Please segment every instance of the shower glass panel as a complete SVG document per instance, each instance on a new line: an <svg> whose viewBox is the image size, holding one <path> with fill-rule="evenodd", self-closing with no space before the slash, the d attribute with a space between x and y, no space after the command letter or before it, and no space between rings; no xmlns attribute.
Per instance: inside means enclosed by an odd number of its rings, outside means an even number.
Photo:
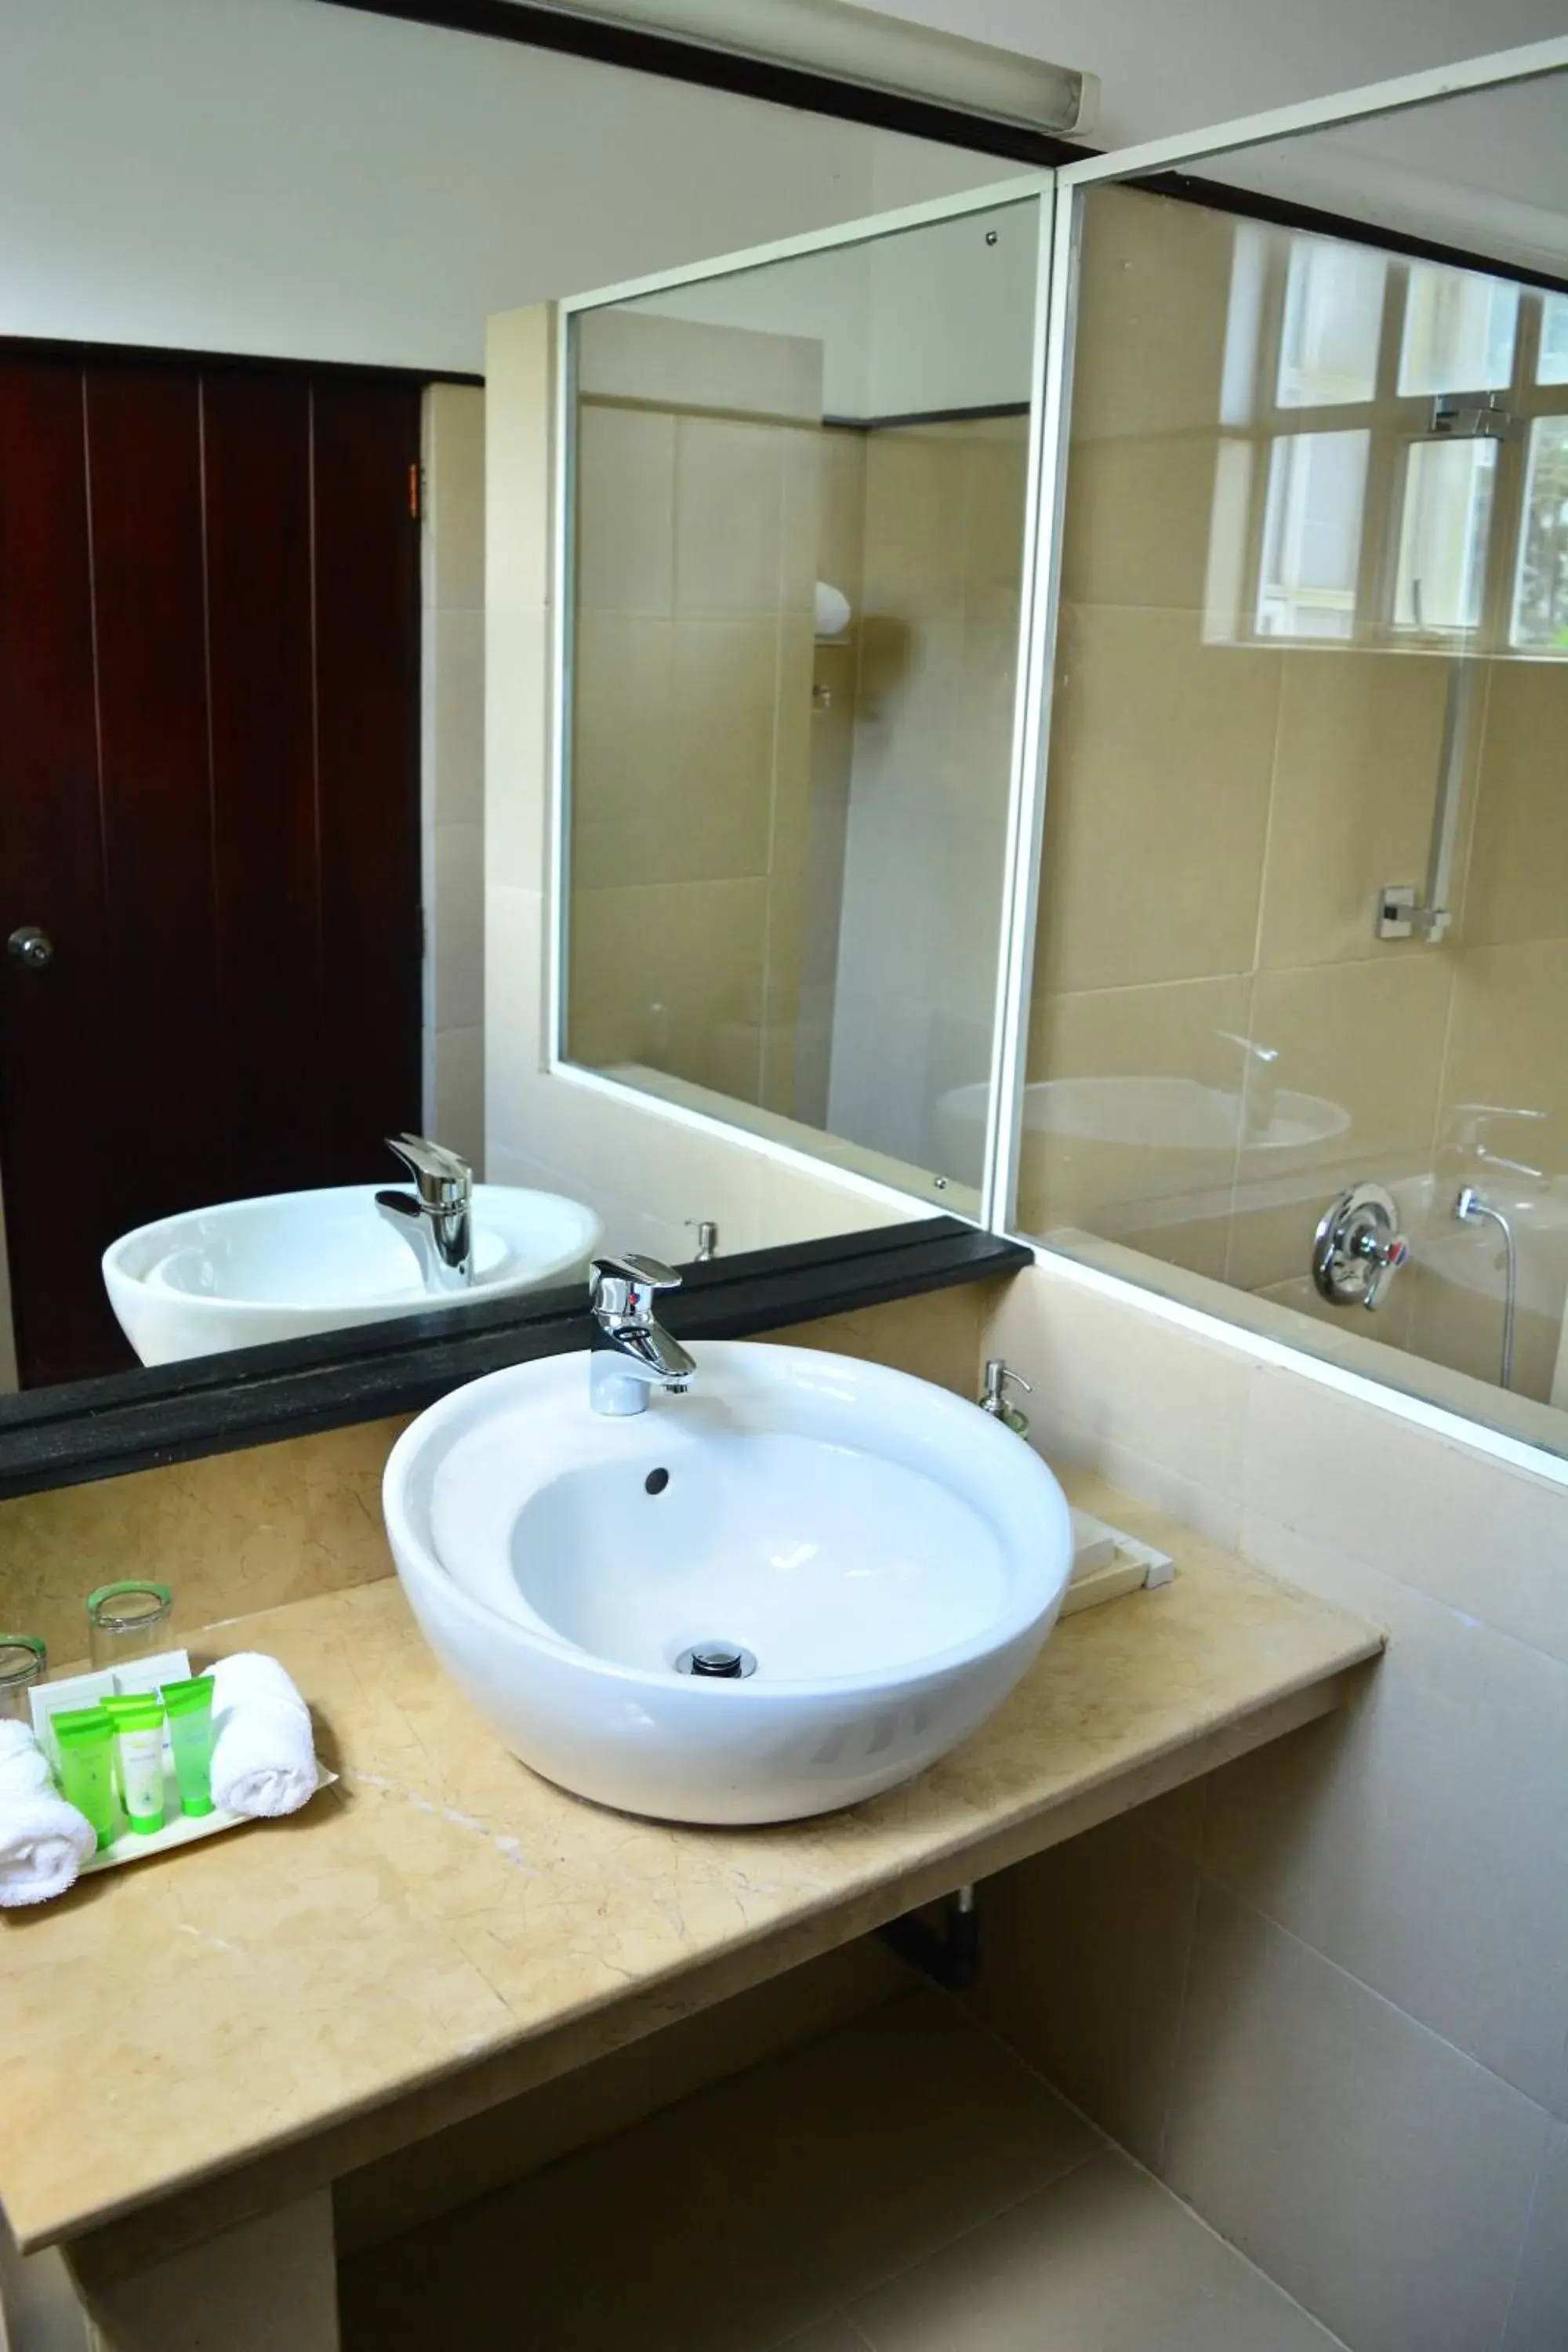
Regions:
<svg viewBox="0 0 1568 2352"><path fill-rule="evenodd" d="M986 1150L1010 803L1042 216L1034 196L699 278L572 315L573 513L563 1053L577 1065L974 1213Z"/></svg>
<svg viewBox="0 0 1568 2352"><path fill-rule="evenodd" d="M1016 1203L1020 1230L1568 1452L1568 82L1557 76L1199 163L1184 193L1107 180L1079 188L1078 314L1067 436L1058 624ZM1321 1223L1347 1187L1383 1186L1411 1255L1365 1305L1324 1297L1312 1270Z"/></svg>

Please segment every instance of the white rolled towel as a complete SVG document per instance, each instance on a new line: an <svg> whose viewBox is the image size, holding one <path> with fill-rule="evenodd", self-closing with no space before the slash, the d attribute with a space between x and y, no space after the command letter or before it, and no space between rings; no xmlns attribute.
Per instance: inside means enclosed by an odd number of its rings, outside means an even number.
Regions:
<svg viewBox="0 0 1568 2352"><path fill-rule="evenodd" d="M260 1653L242 1653L219 1660L214 1667L214 1742L211 1772L212 1796L216 1806L237 1813L270 1818L289 1814L306 1803L318 1787L310 1717L305 1702L280 1663Z"/></svg>
<svg viewBox="0 0 1568 2352"><path fill-rule="evenodd" d="M96 1848L96 1834L87 1817L56 1792L47 1759L28 1726L7 1719L0 1722L0 1908L23 1907L47 1901L68 1891Z"/></svg>
<svg viewBox="0 0 1568 2352"><path fill-rule="evenodd" d="M0 1797L21 1792L31 1792L52 1786L52 1777L48 1761L27 1722L0 1717Z"/></svg>

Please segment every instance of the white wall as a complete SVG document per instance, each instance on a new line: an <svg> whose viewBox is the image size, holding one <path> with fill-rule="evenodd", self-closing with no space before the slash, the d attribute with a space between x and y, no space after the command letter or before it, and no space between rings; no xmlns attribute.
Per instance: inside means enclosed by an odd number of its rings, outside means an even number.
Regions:
<svg viewBox="0 0 1568 2352"><path fill-rule="evenodd" d="M0 58L0 331L477 371L488 314L1006 174L1011 167L890 136L486 40L295 0L5 0ZM1373 11L1332 0L1207 0L1175 22L1157 0L904 0L895 14L1097 70L1106 85L1099 142L1114 143L1563 29L1562 0L1498 0L1482 23L1461 0L1388 0Z"/></svg>
<svg viewBox="0 0 1568 2352"><path fill-rule="evenodd" d="M525 48L297 0L4 0L0 40L0 332L479 371L488 314L857 215L879 205L878 177L915 197L1010 168L858 128Z"/></svg>

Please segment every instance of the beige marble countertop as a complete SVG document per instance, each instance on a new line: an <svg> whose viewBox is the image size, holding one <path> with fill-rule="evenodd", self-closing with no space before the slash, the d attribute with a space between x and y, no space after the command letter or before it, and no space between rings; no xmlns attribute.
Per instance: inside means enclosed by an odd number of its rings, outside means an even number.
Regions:
<svg viewBox="0 0 1568 2352"><path fill-rule="evenodd" d="M1126 1498L1077 1480L1074 1497L1177 1553L1175 1583L1084 1612L1063 1623L1010 1700L979 1734L917 1781L857 1810L801 1823L746 1831L668 1827L602 1811L553 1790L511 1759L436 1664L392 1580L280 1607L190 1641L195 1656L255 1645L282 1657L313 1706L323 1757L342 1777L300 1814L89 1880L46 1911L0 1915L0 2067L5 2085L0 2200L25 2249L193 2203L215 2228L310 2178L323 2179L870 1927L900 1911L1175 1785L1338 1703L1346 1673L1382 1647L1379 1633L1242 1566Z"/></svg>

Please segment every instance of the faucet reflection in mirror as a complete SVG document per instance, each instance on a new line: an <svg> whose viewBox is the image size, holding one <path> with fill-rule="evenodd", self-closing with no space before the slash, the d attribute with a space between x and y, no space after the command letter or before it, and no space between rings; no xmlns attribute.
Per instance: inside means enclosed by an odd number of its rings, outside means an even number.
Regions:
<svg viewBox="0 0 1568 2352"><path fill-rule="evenodd" d="M416 1181L413 1194L391 1189L376 1192L376 1209L408 1242L418 1263L425 1288L433 1294L468 1289L473 1278L472 1214L473 1180L471 1168L459 1156L427 1139L405 1133L399 1139L387 1138L388 1148L404 1161Z"/></svg>

